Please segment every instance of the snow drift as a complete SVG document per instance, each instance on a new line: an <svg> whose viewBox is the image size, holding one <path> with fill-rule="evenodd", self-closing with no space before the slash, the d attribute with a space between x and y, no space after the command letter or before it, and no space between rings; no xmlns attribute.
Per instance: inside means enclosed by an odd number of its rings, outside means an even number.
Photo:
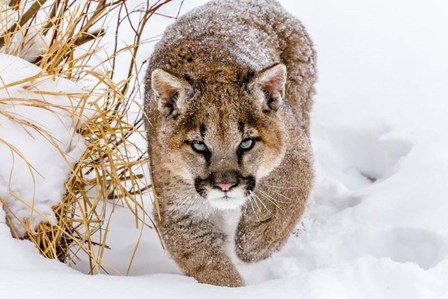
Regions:
<svg viewBox="0 0 448 299"><path fill-rule="evenodd" d="M65 190L64 183L71 173L72 166L76 163L85 150L83 138L76 131L83 123L90 112L81 105L84 94L80 87L67 79L45 75L40 68L18 57L4 54L0 54L0 191L0 197L6 204L4 208L14 226L12 230L20 237L24 235L27 227L33 231L40 222L56 222L52 207L60 203Z"/></svg>

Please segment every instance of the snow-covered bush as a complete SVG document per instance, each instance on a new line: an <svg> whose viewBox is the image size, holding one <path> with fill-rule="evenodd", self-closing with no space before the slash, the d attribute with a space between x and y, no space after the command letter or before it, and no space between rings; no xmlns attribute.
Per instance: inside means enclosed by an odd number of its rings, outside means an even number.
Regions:
<svg viewBox="0 0 448 299"><path fill-rule="evenodd" d="M65 191L65 182L69 177L76 162L80 159L86 148L84 140L78 131L93 111L86 106L85 92L77 85L71 81L60 77L46 75L42 69L16 56L0 54L0 162L0 196L2 200L11 225L11 229L16 237L24 237L27 231L35 231L38 225L43 222L57 223L52 207L61 204L62 198Z"/></svg>
<svg viewBox="0 0 448 299"><path fill-rule="evenodd" d="M0 5L0 205L6 213L8 224L14 237L30 239L44 256L69 261L83 251L90 260L90 272L100 271L107 237L107 227L116 205L125 206L135 217L136 226L150 225L142 206L141 193L149 187L142 174L146 165L145 148L141 149L133 140L142 133L142 113L131 103L138 98L139 67L135 60L140 43L141 34L148 20L158 8L170 1L160 1L153 6L148 2L143 6L129 7L125 1L2 1ZM124 27L133 29L134 39L131 45L123 43L113 35L108 37L108 50L98 46L106 31L117 33ZM132 20L125 17L129 14L137 15ZM116 72L117 63L124 72Z"/></svg>

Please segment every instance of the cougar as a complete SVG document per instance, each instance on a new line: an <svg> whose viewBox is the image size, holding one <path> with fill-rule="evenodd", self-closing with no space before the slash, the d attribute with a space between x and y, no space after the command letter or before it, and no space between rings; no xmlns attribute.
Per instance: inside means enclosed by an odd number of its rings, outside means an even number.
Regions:
<svg viewBox="0 0 448 299"><path fill-rule="evenodd" d="M162 39L158 42L150 59L145 82L145 101L146 127L152 180L156 205L154 218L166 249L186 275L194 277L200 283L234 287L245 285L235 265L238 260L249 263L260 261L269 257L284 244L303 214L313 181L312 153L310 146L310 112L316 77L316 57L312 42L301 23L287 12L274 0L222 0L210 2L187 13L166 29Z"/></svg>

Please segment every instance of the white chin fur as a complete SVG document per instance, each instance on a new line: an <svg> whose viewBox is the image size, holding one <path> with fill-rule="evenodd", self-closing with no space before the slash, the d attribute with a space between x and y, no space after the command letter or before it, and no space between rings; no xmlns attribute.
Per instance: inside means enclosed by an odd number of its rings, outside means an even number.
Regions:
<svg viewBox="0 0 448 299"><path fill-rule="evenodd" d="M238 208L242 206L246 200L243 192L241 189L237 189L227 192L227 197L224 192L217 190L212 189L208 192L207 199L211 207L220 210L230 210Z"/></svg>

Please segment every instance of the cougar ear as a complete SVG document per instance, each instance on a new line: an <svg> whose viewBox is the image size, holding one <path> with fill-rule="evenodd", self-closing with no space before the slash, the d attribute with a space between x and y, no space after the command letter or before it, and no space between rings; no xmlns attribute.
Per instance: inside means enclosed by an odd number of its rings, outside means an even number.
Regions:
<svg viewBox="0 0 448 299"><path fill-rule="evenodd" d="M285 94L285 87L287 76L287 72L285 64L278 64L259 73L253 78L249 84L249 88L251 91L261 102L263 109L268 111L270 110L277 111Z"/></svg>
<svg viewBox="0 0 448 299"><path fill-rule="evenodd" d="M193 89L188 83L181 79L161 69L155 69L151 74L151 88L155 95L159 111L166 117L167 117L175 113L182 112L186 100L188 96L192 93Z"/></svg>

